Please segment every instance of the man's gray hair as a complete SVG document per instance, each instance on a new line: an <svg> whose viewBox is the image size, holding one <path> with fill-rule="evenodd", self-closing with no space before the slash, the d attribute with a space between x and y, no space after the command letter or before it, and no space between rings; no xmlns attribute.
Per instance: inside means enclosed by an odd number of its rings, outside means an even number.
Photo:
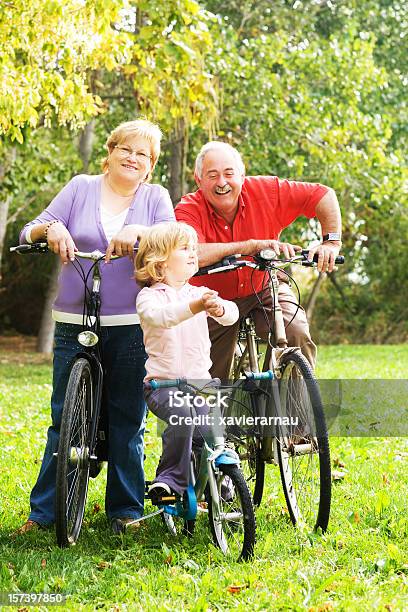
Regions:
<svg viewBox="0 0 408 612"><path fill-rule="evenodd" d="M207 153L214 150L218 150L223 149L229 151L233 156L237 164L239 170L241 174L245 174L245 166L241 156L237 149L227 143L220 141L210 141L203 146L197 156L195 164L195 173L201 180L202 176L202 171L204 158Z"/></svg>

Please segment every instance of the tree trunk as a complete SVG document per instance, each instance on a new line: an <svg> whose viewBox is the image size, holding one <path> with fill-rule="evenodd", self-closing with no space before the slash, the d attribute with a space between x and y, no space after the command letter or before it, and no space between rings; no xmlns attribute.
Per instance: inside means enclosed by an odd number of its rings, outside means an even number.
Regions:
<svg viewBox="0 0 408 612"><path fill-rule="evenodd" d="M1 199L0 200L0 286L2 279L2 272L1 274L2 266L2 259L5 240L8 213L10 201L11 199L9 195L8 195Z"/></svg>
<svg viewBox="0 0 408 612"><path fill-rule="evenodd" d="M52 353L55 322L52 318L52 305L58 289L58 277L61 265L59 258L55 258L55 262L53 270L50 277L45 298L39 332L37 338L36 351L42 353Z"/></svg>
<svg viewBox="0 0 408 612"><path fill-rule="evenodd" d="M310 326L312 319L317 297L320 291L322 284L326 277L326 273L319 272L319 274L313 286L312 290L310 294L305 308L308 321Z"/></svg>
<svg viewBox="0 0 408 612"><path fill-rule="evenodd" d="M82 172L87 174L92 151L94 138L95 120L96 119L92 119L85 127L81 134L79 144L79 153L83 163Z"/></svg>
<svg viewBox="0 0 408 612"><path fill-rule="evenodd" d="M5 194L4 198L0 198L0 287L2 276L1 272L2 268L2 258L3 254L9 208L11 199L10 194ZM16 147L12 146L9 151L7 157L8 163L0 162L0 185L2 182L6 174L15 162L16 156Z"/></svg>
<svg viewBox="0 0 408 612"><path fill-rule="evenodd" d="M185 180L186 170L186 164L188 148L188 131L184 119L180 120L173 133L170 141L169 178L169 190L173 205L176 205L184 194L186 190L186 184Z"/></svg>

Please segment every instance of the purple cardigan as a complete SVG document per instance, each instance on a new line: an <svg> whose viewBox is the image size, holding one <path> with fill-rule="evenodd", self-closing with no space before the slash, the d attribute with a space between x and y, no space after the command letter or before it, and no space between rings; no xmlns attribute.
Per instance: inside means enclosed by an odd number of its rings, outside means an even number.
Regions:
<svg viewBox="0 0 408 612"><path fill-rule="evenodd" d="M73 178L58 194L44 211L32 221L25 225L20 235L20 243L26 242L25 236L29 226L43 223L56 219L62 222L69 231L78 249L86 252L98 249L104 252L109 244L102 228L100 210L102 176L79 175ZM107 264L101 262L101 316L135 314L136 297L140 289L133 277L133 264L129 259L124 257ZM131 204L124 224L138 224L150 226L157 223L176 220L168 191L159 185L141 183ZM63 265L59 278L59 290L53 306L53 310L67 313L82 314L84 294L83 282L72 264ZM86 272L91 267L91 261L81 260L81 264Z"/></svg>

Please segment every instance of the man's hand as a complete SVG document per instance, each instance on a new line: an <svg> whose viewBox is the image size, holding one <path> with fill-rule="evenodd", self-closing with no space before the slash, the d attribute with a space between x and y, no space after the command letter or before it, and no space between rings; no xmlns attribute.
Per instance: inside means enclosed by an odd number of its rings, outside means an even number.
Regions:
<svg viewBox="0 0 408 612"><path fill-rule="evenodd" d="M318 255L318 261L317 268L319 272L332 272L334 268L335 264L335 260L338 255L340 251L341 245L340 243L327 241L310 249L309 251L308 260L312 261L315 253L319 254Z"/></svg>
<svg viewBox="0 0 408 612"><path fill-rule="evenodd" d="M75 251L78 250L69 232L62 223L59 222L53 223L48 227L47 236L47 241L50 250L59 255L63 264L67 264L75 259Z"/></svg>
<svg viewBox="0 0 408 612"><path fill-rule="evenodd" d="M137 240L139 240L148 229L146 226L136 224L132 224L123 227L118 234L115 235L110 242L106 252L105 261L107 264L109 261L113 253L119 256L128 256L132 261L134 257L134 246Z"/></svg>
<svg viewBox="0 0 408 612"><path fill-rule="evenodd" d="M220 303L218 299L218 292L210 290L203 293L203 294L201 299L203 303L204 309L210 316L217 317L221 317L224 313L224 307Z"/></svg>
<svg viewBox="0 0 408 612"><path fill-rule="evenodd" d="M247 251L241 253L244 255L255 255L260 251L264 249L273 249L278 256L282 253L286 259L296 256L296 251L301 251L303 247L289 243L281 242L277 240L260 240L252 239L247 241L248 247Z"/></svg>

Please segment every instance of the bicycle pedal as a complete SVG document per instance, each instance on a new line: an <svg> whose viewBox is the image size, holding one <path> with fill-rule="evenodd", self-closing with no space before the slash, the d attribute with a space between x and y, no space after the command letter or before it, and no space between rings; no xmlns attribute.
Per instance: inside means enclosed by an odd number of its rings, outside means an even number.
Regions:
<svg viewBox="0 0 408 612"><path fill-rule="evenodd" d="M174 496L165 496L158 498L158 503L174 503L177 501L177 497L173 495Z"/></svg>

